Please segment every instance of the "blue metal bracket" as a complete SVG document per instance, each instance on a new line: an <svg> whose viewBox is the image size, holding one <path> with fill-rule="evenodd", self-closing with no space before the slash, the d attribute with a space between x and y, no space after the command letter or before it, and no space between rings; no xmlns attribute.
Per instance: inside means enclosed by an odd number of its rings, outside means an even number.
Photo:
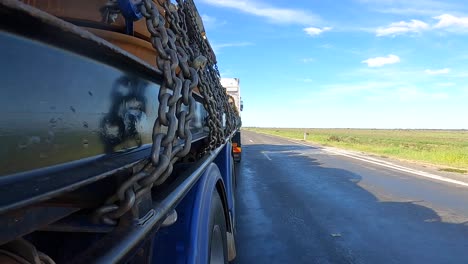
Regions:
<svg viewBox="0 0 468 264"><path fill-rule="evenodd" d="M118 5L120 10L122 14L125 19L126 29L126 34L134 36L133 35L134 33L133 22L138 20L142 18L143 16L140 10L140 5L142 4L142 0L118 0Z"/></svg>

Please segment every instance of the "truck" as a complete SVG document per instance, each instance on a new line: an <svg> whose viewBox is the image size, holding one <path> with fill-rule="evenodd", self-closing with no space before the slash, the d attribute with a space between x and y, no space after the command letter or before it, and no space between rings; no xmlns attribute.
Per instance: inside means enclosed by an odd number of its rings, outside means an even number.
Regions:
<svg viewBox="0 0 468 264"><path fill-rule="evenodd" d="M241 111L243 111L243 102L241 98L240 87L240 82L239 78L221 78L220 82L222 86L226 89L226 91L229 96L229 101L233 106L238 115L241 116ZM240 162L242 154L241 139L241 134L239 129L234 135L234 139L235 143L233 143L233 158L235 162Z"/></svg>
<svg viewBox="0 0 468 264"><path fill-rule="evenodd" d="M221 78L220 82L222 86L226 89L226 91L230 96L234 102L234 104L240 115L240 112L243 111L243 103L241 98L240 87L240 82L239 78Z"/></svg>
<svg viewBox="0 0 468 264"><path fill-rule="evenodd" d="M240 149L240 115L220 81L216 58L193 0L91 0L0 0L0 63L1 67L0 128L0 263L228 263L236 258L235 164L236 148Z"/></svg>

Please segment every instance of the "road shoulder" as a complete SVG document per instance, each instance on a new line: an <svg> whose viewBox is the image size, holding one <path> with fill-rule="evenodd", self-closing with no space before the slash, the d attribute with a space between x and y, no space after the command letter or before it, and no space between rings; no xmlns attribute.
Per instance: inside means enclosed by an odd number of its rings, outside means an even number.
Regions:
<svg viewBox="0 0 468 264"><path fill-rule="evenodd" d="M365 162L395 170L409 173L417 176L431 179L435 181L451 183L463 187L468 187L468 175L464 174L450 172L440 171L439 168L433 165L410 161L397 159L388 157L382 157L374 154L350 150L341 149L336 147L322 146L308 141L298 140L288 138L264 133L249 131L250 132L259 134L274 138L281 139L293 143L317 148L335 155L340 155L348 158L355 159Z"/></svg>

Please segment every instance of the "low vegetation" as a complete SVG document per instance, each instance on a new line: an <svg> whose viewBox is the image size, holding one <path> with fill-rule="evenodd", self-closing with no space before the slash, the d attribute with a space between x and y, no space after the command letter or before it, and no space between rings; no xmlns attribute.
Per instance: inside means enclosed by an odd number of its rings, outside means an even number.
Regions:
<svg viewBox="0 0 468 264"><path fill-rule="evenodd" d="M468 172L468 171L463 169L449 168L442 168L438 170L441 170L439 171L453 172L457 173L461 173L463 174Z"/></svg>
<svg viewBox="0 0 468 264"><path fill-rule="evenodd" d="M306 133L306 140L315 143L330 146L372 153L384 157L390 157L422 162L440 166L441 170L462 173L466 173L468 168L468 131L464 130L392 130L366 129L297 129L275 128L244 128L247 130L301 140L304 140L304 133Z"/></svg>

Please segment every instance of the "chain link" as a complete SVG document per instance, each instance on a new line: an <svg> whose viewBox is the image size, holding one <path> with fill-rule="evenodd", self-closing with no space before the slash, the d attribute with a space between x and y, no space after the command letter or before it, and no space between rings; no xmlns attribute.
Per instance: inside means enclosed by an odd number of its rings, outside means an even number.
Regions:
<svg viewBox="0 0 468 264"><path fill-rule="evenodd" d="M195 114L195 100L193 96L193 91L197 86L204 100L203 103L208 115L206 122L209 129L209 142L199 155L203 155L224 143L225 135L234 131L237 116L229 103L225 90L220 83L220 77L214 54L205 36L201 20L192 0L177 0L177 6L168 1L164 1L161 5L165 12L165 18L160 14L156 4L151 0L142 0L140 10L146 21L147 28L150 33L151 44L158 53L156 64L163 74L163 78L158 97L159 103L158 116L153 127L153 143L149 162L120 185L116 193L105 201L104 205L95 211L95 218L107 224L115 225L119 219L133 207L138 199L149 192L153 186L159 185L165 182L172 172L174 163L188 154L191 148L192 134L189 126ZM226 119L226 126L223 126L223 113Z"/></svg>
<svg viewBox="0 0 468 264"><path fill-rule="evenodd" d="M102 22L103 22L107 24L111 24L115 22L117 18L120 13L117 0L108 0L104 6L100 9L102 20L101 18Z"/></svg>

